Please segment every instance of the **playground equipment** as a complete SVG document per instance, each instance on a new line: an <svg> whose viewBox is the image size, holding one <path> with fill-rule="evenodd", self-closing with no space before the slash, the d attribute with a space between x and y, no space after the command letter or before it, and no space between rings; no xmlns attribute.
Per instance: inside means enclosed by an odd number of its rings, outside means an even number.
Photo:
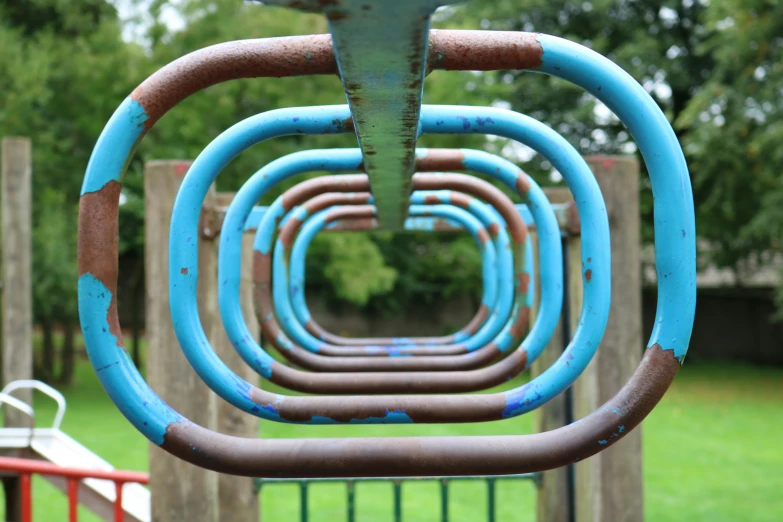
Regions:
<svg viewBox="0 0 783 522"><path fill-rule="evenodd" d="M31 522L32 500L30 492L30 475L40 474L55 486L68 494L70 520L75 521L76 506L81 503L104 520L146 522L150 520L150 492L141 484L146 484L148 477L145 473L117 471L107 462L62 431L60 427L66 411L66 399L55 389L39 381L28 380L10 382L0 392L0 403L8 404L34 420L35 412L32 405L13 397L11 393L24 389L33 389L45 394L57 403L57 411L51 427L0 427L0 471L11 472L20 477L21 486L21 506L7 500L6 507L13 506L21 510L20 514L6 513L8 520L19 520L23 522Z"/></svg>
<svg viewBox="0 0 783 522"><path fill-rule="evenodd" d="M545 470L582 460L614 444L637 425L662 397L686 356L695 306L695 224L687 166L670 124L643 88L617 66L588 49L552 36L525 33L428 30L429 16L440 3L420 0L394 2L339 0L332 2L273 2L326 13L332 34L234 42L213 46L179 59L146 79L117 109L97 142L82 187L79 230L79 310L88 353L104 388L124 415L151 441L185 461L225 473L258 477L388 477L515 474ZM533 70L562 78L580 86L607 105L630 130L645 160L655 196L655 241L659 297L656 325L641 364L624 388L597 411L567 426L535 435L361 439L248 439L226 436L195 424L165 404L145 382L124 351L116 307L118 202L122 175L136 145L159 118L187 96L210 85L237 78L340 73L349 105L276 109L247 119L226 130L204 149L185 175L172 212L169 258L169 295L176 336L191 366L211 389L233 406L264 419L302 424L475 422L509 418L536 409L570 386L594 356L606 327L611 293L609 227L600 191L585 161L551 128L526 116L496 108L421 105L422 79L432 70L498 70ZM402 229L406 216L429 213L416 198L431 191L457 191L492 204L507 228L518 278L509 315L506 301L496 303L500 314L479 319L480 326L465 339L434 342L394 338L389 344L316 342L323 333L290 305L286 258L294 228L283 226L272 252L275 220L293 209L283 200L262 212L255 248L256 296L267 342L308 371L294 369L274 359L248 332L238 302L240 237L257 201L274 184L294 174L316 170L365 173L349 191L372 193L373 205L330 210L332 218L376 219L383 228ZM550 368L524 386L499 394L445 395L488 388L499 381L480 377L501 367L504 378L529 366L541 353L554 332L563 295L557 260L561 258L556 217L524 172L480 152L416 151L417 136L428 134L494 134L525 144L544 156L563 175L574 196L581 225L584 301L578 326L568 347ZM199 218L207 192L222 168L249 146L279 136L355 132L360 150L304 151L270 163L249 179L228 208L221 233L219 255L220 309L227 334L242 358L262 377L290 389L333 396L286 396L263 391L229 369L213 351L199 317L197 298ZM541 246L539 312L528 333L524 221L509 200L494 197L488 186L465 174L426 174L430 171L473 171L492 176L518 194L533 216ZM476 370L448 365L490 352ZM507 268L498 272L499 294L509 291ZM454 219L458 214L437 202L437 217ZM316 194L313 188L299 188L307 197ZM268 275L275 261L283 269ZM312 208L342 201L336 197Z"/></svg>

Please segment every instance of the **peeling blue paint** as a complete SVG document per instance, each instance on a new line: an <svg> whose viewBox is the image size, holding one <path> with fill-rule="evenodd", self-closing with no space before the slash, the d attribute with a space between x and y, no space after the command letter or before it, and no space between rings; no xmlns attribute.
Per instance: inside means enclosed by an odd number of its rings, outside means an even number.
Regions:
<svg viewBox="0 0 783 522"><path fill-rule="evenodd" d="M105 126L97 142L89 161L81 190L81 195L98 191L111 181L120 182L133 153L134 148L145 132L145 123L148 118L146 113L139 103L128 97L122 103L115 112Z"/></svg>
<svg viewBox="0 0 783 522"><path fill-rule="evenodd" d="M185 419L160 399L149 387L141 376L123 347L119 346L117 338L111 333L107 318L113 295L107 287L90 273L86 273L78 278L78 300L80 320L88 356L103 387L112 400L131 423L152 442L159 445L163 443L166 427L171 423Z"/></svg>
<svg viewBox="0 0 783 522"><path fill-rule="evenodd" d="M654 195L655 243L656 268L668 276L658 280L658 303L656 316L667 320L656 321L648 346L658 345L665 350L671 350L676 358L682 362L687 352L695 313L696 291L695 285L696 267L695 223L693 197L689 173L682 150L671 125L656 103L640 84L618 66L595 52L563 39L539 34L538 39L544 50L541 71L556 75L580 86L595 96L617 115L631 133L641 153L648 171Z"/></svg>

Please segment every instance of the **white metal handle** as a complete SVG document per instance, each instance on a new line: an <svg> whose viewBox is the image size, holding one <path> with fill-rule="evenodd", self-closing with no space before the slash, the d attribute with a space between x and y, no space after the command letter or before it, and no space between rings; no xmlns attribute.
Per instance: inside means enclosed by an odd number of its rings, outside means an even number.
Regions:
<svg viewBox="0 0 783 522"><path fill-rule="evenodd" d="M26 403L12 396L2 392L0 392L0 403L4 403L22 412L30 417L34 419L34 411L32 407Z"/></svg>
<svg viewBox="0 0 783 522"><path fill-rule="evenodd" d="M65 413L66 405L66 401L64 397L60 392L48 385L38 380L18 380L10 383L0 390L0 396L8 397L3 401L27 413L27 411L8 401L7 398L13 399L17 403L23 405L30 411L29 415L34 418L33 408L24 402L9 395L14 391L20 389L35 389L45 394L57 402L58 407L52 427L54 430L59 430Z"/></svg>

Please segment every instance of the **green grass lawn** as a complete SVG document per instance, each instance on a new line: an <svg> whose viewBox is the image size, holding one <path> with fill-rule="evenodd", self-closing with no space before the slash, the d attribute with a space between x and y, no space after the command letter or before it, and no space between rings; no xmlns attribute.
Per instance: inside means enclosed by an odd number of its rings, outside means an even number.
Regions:
<svg viewBox="0 0 783 522"><path fill-rule="evenodd" d="M783 517L783 369L752 368L740 365L708 365L686 364L661 404L643 424L646 520L650 521L779 522ZM148 442L118 413L101 388L85 360L78 367L74 387L63 390L69 406L62 429L120 469L146 470ZM265 437L316 437L530 433L531 416L516 419L486 424L430 426L296 426L264 422L261 429ZM534 521L535 506L534 485L529 482L508 482L497 485L498 521ZM439 487L434 483L415 483L403 487L403 513L405 522L439 520ZM450 486L450 512L452 521L481 521L486 513L485 485L466 481ZM288 522L299 518L299 491L294 485L265 485L261 504L265 522ZM384 522L392 520L392 487L384 484L364 484L357 486L357 521ZM310 521L342 521L345 513L345 488L340 484L310 486ZM34 521L57 522L67 519L65 496L38 478L34 484ZM53 419L54 405L41 396L35 400L41 425ZM79 520L90 522L98 520L83 510Z"/></svg>

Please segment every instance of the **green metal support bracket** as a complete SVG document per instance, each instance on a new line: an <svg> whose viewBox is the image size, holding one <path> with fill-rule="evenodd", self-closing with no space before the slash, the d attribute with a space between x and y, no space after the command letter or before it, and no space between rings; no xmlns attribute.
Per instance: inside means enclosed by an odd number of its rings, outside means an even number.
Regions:
<svg viewBox="0 0 783 522"><path fill-rule="evenodd" d="M423 82L426 72L429 28L431 15L439 7L459 0L268 0L264 2L324 14L328 19L340 73L353 118L354 128L363 154L365 171L369 176L381 226L388 229L401 230L406 216L411 179L414 168L414 153L417 137Z"/></svg>

